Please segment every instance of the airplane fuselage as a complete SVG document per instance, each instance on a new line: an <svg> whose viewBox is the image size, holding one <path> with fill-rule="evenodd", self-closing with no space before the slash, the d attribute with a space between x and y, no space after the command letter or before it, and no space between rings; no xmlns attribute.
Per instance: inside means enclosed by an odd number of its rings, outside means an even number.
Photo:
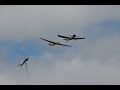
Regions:
<svg viewBox="0 0 120 90"><path fill-rule="evenodd" d="M76 35L73 35L73 37L72 35L70 39L75 39Z"/></svg>
<svg viewBox="0 0 120 90"><path fill-rule="evenodd" d="M71 36L71 37L63 39L64 40L68 41L71 40L76 40L75 37L76 36Z"/></svg>
<svg viewBox="0 0 120 90"><path fill-rule="evenodd" d="M76 38L75 39L76 35L72 35L71 37L68 37L62 40L66 40L66 42L70 40L75 40L76 41L78 39L86 39L84 38Z"/></svg>
<svg viewBox="0 0 120 90"><path fill-rule="evenodd" d="M76 35L72 35L72 36L67 38L66 40L71 40L75 39Z"/></svg>
<svg viewBox="0 0 120 90"><path fill-rule="evenodd" d="M56 43L48 43L50 46L59 45L59 42L54 42Z"/></svg>

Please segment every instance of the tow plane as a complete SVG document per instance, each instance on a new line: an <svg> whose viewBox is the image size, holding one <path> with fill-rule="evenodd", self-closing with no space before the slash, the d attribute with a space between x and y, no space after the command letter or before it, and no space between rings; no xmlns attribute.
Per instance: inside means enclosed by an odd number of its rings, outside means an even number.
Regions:
<svg viewBox="0 0 120 90"><path fill-rule="evenodd" d="M39 38L45 41L47 41L50 46L59 45L63 46L72 47L72 46L67 45L59 43L60 42L56 42L48 40L41 38Z"/></svg>
<svg viewBox="0 0 120 90"><path fill-rule="evenodd" d="M85 37L81 38L80 38L74 34L72 35L66 35L68 36L58 35L58 37L65 38L62 40L66 40L66 42L71 40L75 40L75 41L79 39L85 39Z"/></svg>

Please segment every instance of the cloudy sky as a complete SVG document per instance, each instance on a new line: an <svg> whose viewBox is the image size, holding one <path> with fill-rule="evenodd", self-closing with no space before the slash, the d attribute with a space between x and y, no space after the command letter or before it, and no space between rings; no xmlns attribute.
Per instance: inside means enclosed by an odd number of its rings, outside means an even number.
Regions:
<svg viewBox="0 0 120 90"><path fill-rule="evenodd" d="M58 84L63 85L105 85L109 85L120 84L120 6L114 5L6 5L2 6L1 4L0 9L0 83L1 85L5 84L10 85L54 85ZM86 39L84 40L71 41L67 42L67 43L57 36L58 34L65 35L69 35L74 33L80 37L86 37ZM58 41L65 44L71 45L73 47L66 47L60 46L50 47L46 42L39 39L40 37L43 38L55 41ZM22 48L24 45L26 57L30 58L27 63L28 65L29 77L28 79L25 67L21 68L16 65L22 63L24 58L22 53L24 52Z"/></svg>

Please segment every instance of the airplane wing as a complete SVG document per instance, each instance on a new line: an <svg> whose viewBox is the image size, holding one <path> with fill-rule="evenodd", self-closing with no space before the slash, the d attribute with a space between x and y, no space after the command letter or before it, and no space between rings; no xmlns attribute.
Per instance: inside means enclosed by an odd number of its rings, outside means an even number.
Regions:
<svg viewBox="0 0 120 90"><path fill-rule="evenodd" d="M41 38L39 38L43 40L51 43L55 43L56 42L51 41Z"/></svg>
<svg viewBox="0 0 120 90"><path fill-rule="evenodd" d="M64 46L73 47L68 45L63 44L58 44Z"/></svg>
<svg viewBox="0 0 120 90"><path fill-rule="evenodd" d="M68 38L69 40L69 37L60 35L57 36L63 38Z"/></svg>
<svg viewBox="0 0 120 90"><path fill-rule="evenodd" d="M73 38L76 39L86 39L84 38Z"/></svg>

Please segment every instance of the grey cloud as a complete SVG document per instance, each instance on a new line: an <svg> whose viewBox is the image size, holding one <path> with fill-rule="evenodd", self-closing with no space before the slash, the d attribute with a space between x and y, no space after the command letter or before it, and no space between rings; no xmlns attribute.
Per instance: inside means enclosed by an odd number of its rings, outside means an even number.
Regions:
<svg viewBox="0 0 120 90"><path fill-rule="evenodd" d="M119 8L119 6L109 5L111 6L100 6L94 5L96 6L82 6L78 5L62 6L56 6L58 5L52 6L48 6L44 5L40 6L34 5L36 6L24 6L26 5L19 6L15 5L17 6L5 6L10 8L2 8L0 11L1 12L2 12L0 16L1 21L0 22L0 33L1 39L3 38L10 39L10 38L14 39L19 38L36 37L42 35L46 36L45 35L47 34L49 36L53 35L53 31L55 35L57 33L68 32L72 32L83 31L82 28L84 27L88 27L86 26L91 25L104 20L113 19L117 19L118 21L120 15Z"/></svg>
<svg viewBox="0 0 120 90"><path fill-rule="evenodd" d="M43 84L56 84L63 84L61 85L68 84L75 84L79 85L84 84L95 84L99 85L103 84L120 84L119 77L120 73L118 72L119 70L119 66L120 64L113 61L106 61L108 62L104 64L104 67L102 67L102 63L101 65L98 61L92 61L92 58L88 59L91 60L90 62L86 62L79 56L78 56L75 58L71 58L71 60L69 59L70 61L66 60L69 58L65 57L58 58L59 56L55 58L53 54L50 59L48 56L48 58L44 57L44 58L39 57L38 60L36 57L36 61L33 61L29 62L29 66L30 74L31 75L30 79L29 79L22 83L23 84L38 84L36 85ZM34 66L33 64L35 64L35 66L36 67L31 67ZM49 64L47 63L48 61L49 63ZM71 57L70 55L69 57ZM35 62L33 63L31 62ZM38 68L40 69L37 69Z"/></svg>

